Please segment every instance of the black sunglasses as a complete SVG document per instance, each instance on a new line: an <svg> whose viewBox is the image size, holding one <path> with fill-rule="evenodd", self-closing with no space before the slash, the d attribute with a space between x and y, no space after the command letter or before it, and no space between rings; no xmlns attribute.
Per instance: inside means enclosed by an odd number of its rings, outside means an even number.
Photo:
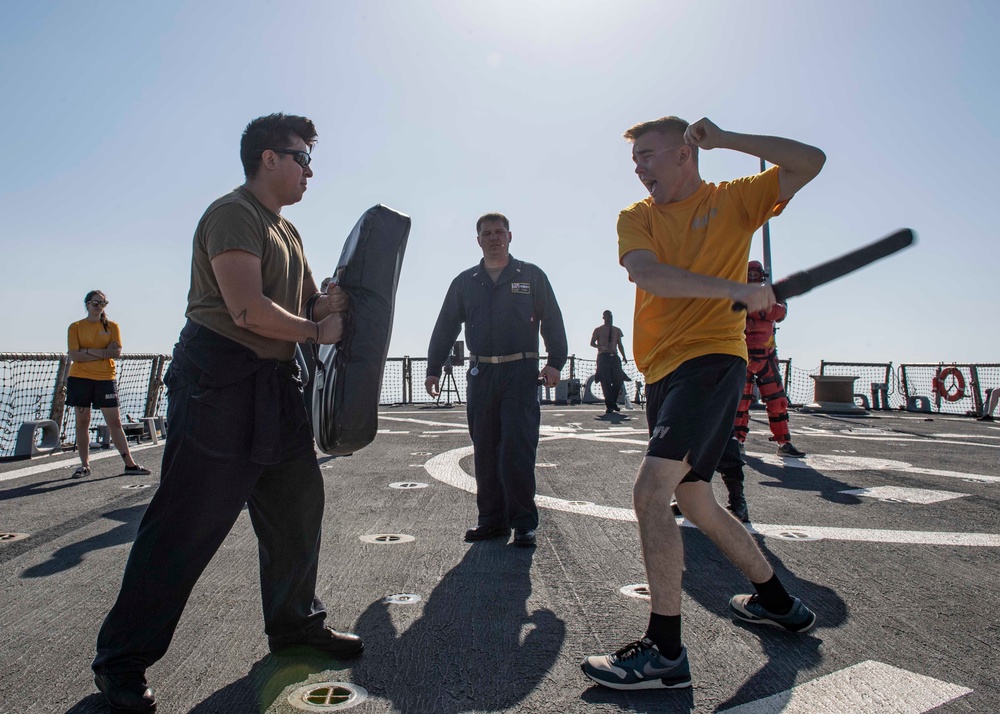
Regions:
<svg viewBox="0 0 1000 714"><path fill-rule="evenodd" d="M274 152L281 154L285 154L293 156L295 162L299 164L302 168L308 167L311 162L311 155L307 152L299 150L283 149L269 149Z"/></svg>
<svg viewBox="0 0 1000 714"><path fill-rule="evenodd" d="M89 304L95 307L103 307L107 306L108 302L106 301L102 301L90 300Z"/></svg>

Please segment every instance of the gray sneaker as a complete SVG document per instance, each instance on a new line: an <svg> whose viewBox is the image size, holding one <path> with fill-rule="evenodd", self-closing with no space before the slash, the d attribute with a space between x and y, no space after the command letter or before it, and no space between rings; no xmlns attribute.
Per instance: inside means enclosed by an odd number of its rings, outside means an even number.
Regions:
<svg viewBox="0 0 1000 714"><path fill-rule="evenodd" d="M617 690L650 689L674 689L691 687L690 672L686 648L682 648L681 653L676 660L669 660L663 657L654 643L646 637L625 646L613 654L587 657L580 664L585 675L601 685Z"/></svg>
<svg viewBox="0 0 1000 714"><path fill-rule="evenodd" d="M792 632L805 633L815 626L816 615L797 598L793 598L793 605L789 612L783 615L779 615L768 611L760 604L758 595L741 594L733 597L729 604L731 614L737 618L746 622L757 624L767 624L782 627Z"/></svg>

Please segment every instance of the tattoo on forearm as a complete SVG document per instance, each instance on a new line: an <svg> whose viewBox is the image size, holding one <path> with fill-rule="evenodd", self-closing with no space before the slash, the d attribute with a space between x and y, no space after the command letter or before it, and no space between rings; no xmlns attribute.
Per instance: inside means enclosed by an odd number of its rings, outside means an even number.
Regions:
<svg viewBox="0 0 1000 714"><path fill-rule="evenodd" d="M255 323L251 323L248 318L248 310L246 308L237 314L230 311L232 318L236 324L248 328L258 327Z"/></svg>

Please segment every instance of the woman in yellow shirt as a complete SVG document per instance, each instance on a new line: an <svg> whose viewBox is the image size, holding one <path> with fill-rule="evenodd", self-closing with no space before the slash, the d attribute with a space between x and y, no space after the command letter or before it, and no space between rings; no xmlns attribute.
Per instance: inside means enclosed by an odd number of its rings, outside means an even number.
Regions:
<svg viewBox="0 0 1000 714"><path fill-rule="evenodd" d="M82 478L90 475L89 459L91 407L100 408L109 428L110 437L125 462L125 475L148 475L150 471L137 464L131 455L121 421L115 380L116 372L114 359L121 356L121 340L118 325L108 320L104 310L108 302L103 292L95 290L88 293L84 301L88 317L71 324L68 331L68 353L72 362L67 380L66 405L75 407L76 443L82 464L72 474L72 478Z"/></svg>

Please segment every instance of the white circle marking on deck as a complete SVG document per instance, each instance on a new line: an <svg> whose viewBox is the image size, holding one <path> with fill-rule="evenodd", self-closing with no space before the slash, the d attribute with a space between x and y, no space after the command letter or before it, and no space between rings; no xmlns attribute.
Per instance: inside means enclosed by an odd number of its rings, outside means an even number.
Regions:
<svg viewBox="0 0 1000 714"><path fill-rule="evenodd" d="M955 533L856 528L823 527L754 523L753 531L762 535L778 537L787 540L812 540L821 539L860 542L986 547L1000 547L1000 535L987 533ZM477 493L475 480L461 468L460 461L473 454L474 446L464 446L435 455L423 465L431 478L473 494ZM899 468L910 472L986 481L1000 481L1000 477L982 476L914 467L904 462L855 457L815 456L805 458L812 466L803 465L798 468L817 468L819 463L835 464L841 459L850 459L856 468L874 468L873 464L882 464L882 469ZM535 495L538 507L614 520L636 522L633 509L592 504L580 506L578 502L541 495ZM603 442L621 442L625 439L610 439L597 434L560 434L551 436L548 440L565 439L578 439ZM802 463L802 459L787 459L774 455L777 465L790 466L792 462ZM767 454L754 455L765 461L773 457ZM684 519L682 525L693 527ZM838 470L825 466L826 470Z"/></svg>

